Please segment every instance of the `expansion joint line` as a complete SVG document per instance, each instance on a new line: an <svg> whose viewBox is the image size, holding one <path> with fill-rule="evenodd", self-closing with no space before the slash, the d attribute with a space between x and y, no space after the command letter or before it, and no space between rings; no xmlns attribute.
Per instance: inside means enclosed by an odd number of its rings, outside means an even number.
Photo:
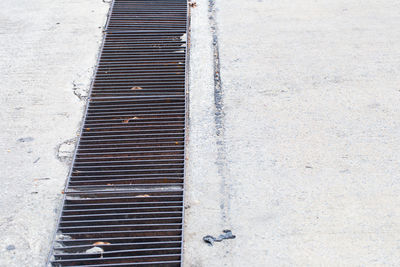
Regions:
<svg viewBox="0 0 400 267"><path fill-rule="evenodd" d="M223 99L224 95L220 71L221 67L219 51L218 28L216 14L216 4L215 0L209 0L209 6L208 11L210 27L212 38L213 64L214 80L214 94L215 116L214 115L215 125L216 140L217 156L216 163L218 175L221 180L220 189L221 196L222 196L220 205L223 227L229 226L229 225L230 201L231 195L227 178L226 148L225 139L225 131L224 120L225 116L224 111L224 103Z"/></svg>

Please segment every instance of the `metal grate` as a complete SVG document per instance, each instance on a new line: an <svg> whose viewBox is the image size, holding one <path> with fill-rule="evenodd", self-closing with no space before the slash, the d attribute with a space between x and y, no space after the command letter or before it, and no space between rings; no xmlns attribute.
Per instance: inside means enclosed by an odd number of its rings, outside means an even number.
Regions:
<svg viewBox="0 0 400 267"><path fill-rule="evenodd" d="M187 0L114 0L105 32L102 50L92 87L83 127L65 192L63 208L49 262L50 266L181 266L182 253L183 195L186 102L186 41L188 10Z"/></svg>

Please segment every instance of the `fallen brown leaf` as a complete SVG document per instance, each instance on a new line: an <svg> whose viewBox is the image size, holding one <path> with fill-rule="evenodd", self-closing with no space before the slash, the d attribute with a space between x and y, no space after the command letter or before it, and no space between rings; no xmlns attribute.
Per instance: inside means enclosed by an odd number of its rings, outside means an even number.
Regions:
<svg viewBox="0 0 400 267"><path fill-rule="evenodd" d="M135 120L139 118L137 117L133 117L123 120L123 123L129 123L130 120Z"/></svg>
<svg viewBox="0 0 400 267"><path fill-rule="evenodd" d="M144 88L137 86L135 86L130 89L132 90L140 90Z"/></svg>

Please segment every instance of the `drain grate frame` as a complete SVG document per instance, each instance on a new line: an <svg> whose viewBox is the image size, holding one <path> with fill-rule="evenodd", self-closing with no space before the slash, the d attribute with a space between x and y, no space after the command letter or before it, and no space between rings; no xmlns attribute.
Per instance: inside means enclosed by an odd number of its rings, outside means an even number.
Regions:
<svg viewBox="0 0 400 267"><path fill-rule="evenodd" d="M181 266L182 261L186 127L187 123L187 77L189 9L187 0L113 0L104 32L102 45L90 91L84 119L65 190L61 213L48 262L50 266Z"/></svg>

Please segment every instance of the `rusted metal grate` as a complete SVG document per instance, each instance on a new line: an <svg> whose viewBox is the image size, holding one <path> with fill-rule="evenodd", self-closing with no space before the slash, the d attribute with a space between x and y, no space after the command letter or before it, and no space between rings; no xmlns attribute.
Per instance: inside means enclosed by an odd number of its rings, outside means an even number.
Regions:
<svg viewBox="0 0 400 267"><path fill-rule="evenodd" d="M92 86L84 123L65 192L63 206L49 262L49 266L181 266L182 253L183 195L186 103L186 41L188 10L187 0L114 0L107 25L101 54Z"/></svg>

